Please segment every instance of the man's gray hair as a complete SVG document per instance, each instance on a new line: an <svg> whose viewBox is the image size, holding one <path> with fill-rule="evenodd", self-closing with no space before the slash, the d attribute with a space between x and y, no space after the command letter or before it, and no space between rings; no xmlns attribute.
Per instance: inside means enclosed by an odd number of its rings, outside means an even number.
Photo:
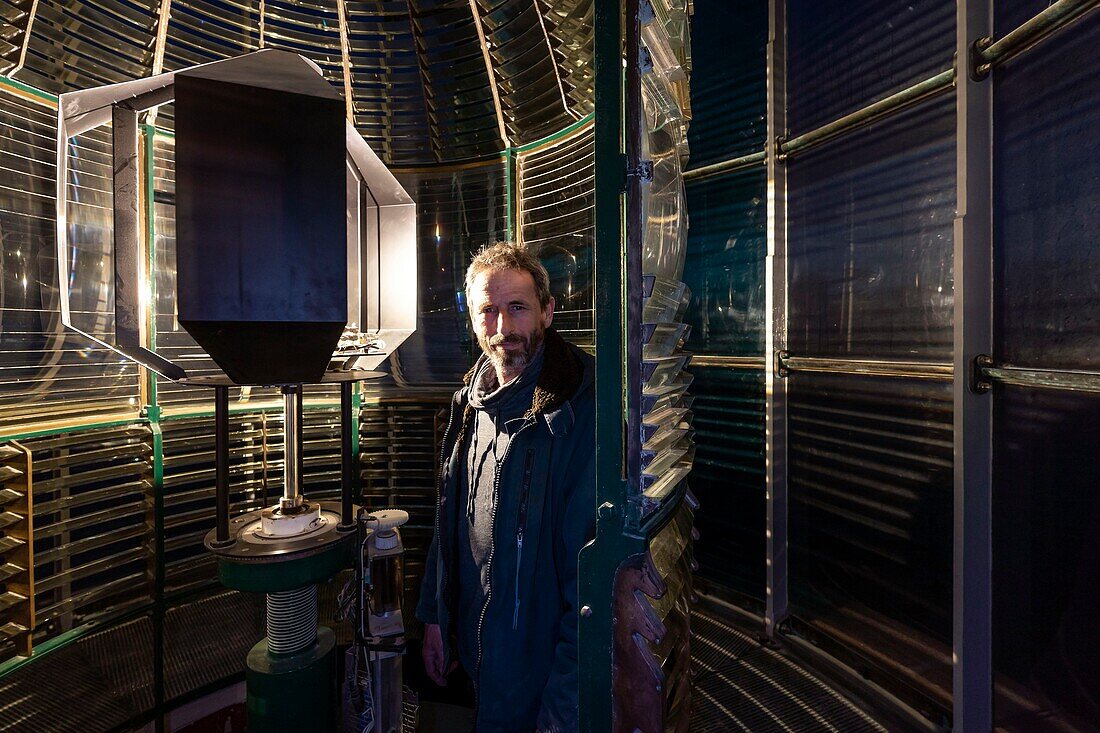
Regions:
<svg viewBox="0 0 1100 733"><path fill-rule="evenodd" d="M483 246L476 254L467 270L465 280L465 288L468 302L472 283L478 274L487 271L517 270L529 273L533 279L537 296L541 307L545 308L549 303L551 298L550 285L548 272L537 257L524 245L507 241L501 241Z"/></svg>

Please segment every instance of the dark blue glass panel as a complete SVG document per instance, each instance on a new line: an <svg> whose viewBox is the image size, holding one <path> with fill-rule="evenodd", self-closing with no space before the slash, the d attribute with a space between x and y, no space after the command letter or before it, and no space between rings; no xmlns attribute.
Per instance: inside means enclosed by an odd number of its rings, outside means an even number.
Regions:
<svg viewBox="0 0 1100 733"><path fill-rule="evenodd" d="M844 3L815 0L791 0L788 7L788 126L792 135L801 134L845 115L950 68L955 48L955 2L932 0L918 3L893 0L860 0Z"/></svg>
<svg viewBox="0 0 1100 733"><path fill-rule="evenodd" d="M693 383L696 456L689 483L702 506L695 516L701 539L694 546L700 577L717 583L752 601L763 603L765 596L766 525L764 437L764 380L762 370L690 367L695 379Z"/></svg>
<svg viewBox="0 0 1100 733"><path fill-rule="evenodd" d="M692 52L692 67L690 80L692 117L688 138L691 149L691 167L698 167L763 150L766 133L766 48L768 25L768 3L760 0L736 3L716 2L697 2L691 24Z"/></svg>
<svg viewBox="0 0 1100 733"><path fill-rule="evenodd" d="M994 172L995 334L995 356L1006 363L1038 367L1095 368L1100 365L1100 258L1096 232L1100 226L1100 75L1096 66L1096 49L1100 42L1100 13L1095 12L994 71Z"/></svg>
<svg viewBox="0 0 1100 733"><path fill-rule="evenodd" d="M999 38L1018 27L1045 9L1052 3L1048 0L998 0L993 4L994 10L994 22L995 36Z"/></svg>
<svg viewBox="0 0 1100 733"><path fill-rule="evenodd" d="M688 247L684 279L692 291L694 297L684 318L693 327L688 348L697 353L760 356L764 350L766 227L766 175L762 168L688 184L687 189L689 220Z"/></svg>
<svg viewBox="0 0 1100 733"><path fill-rule="evenodd" d="M1060 391L998 385L994 394L994 466L993 515L994 601L993 623L996 682L995 715L999 731L1100 731L1100 596L1097 592L1100 575L1100 396Z"/></svg>
<svg viewBox="0 0 1100 733"><path fill-rule="evenodd" d="M952 245L955 204L955 122L953 97L948 94L792 158L788 164L789 349L796 356L833 356L947 361L951 358L953 297Z"/></svg>
<svg viewBox="0 0 1100 733"><path fill-rule="evenodd" d="M862 376L794 373L789 379L789 571L792 611L804 631L818 643L935 719L951 709L953 453L952 396L951 382Z"/></svg>

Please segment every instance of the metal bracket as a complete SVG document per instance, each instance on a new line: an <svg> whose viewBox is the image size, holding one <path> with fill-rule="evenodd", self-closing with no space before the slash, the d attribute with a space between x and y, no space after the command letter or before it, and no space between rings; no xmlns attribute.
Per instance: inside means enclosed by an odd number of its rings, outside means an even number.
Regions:
<svg viewBox="0 0 1100 733"><path fill-rule="evenodd" d="M778 162L785 162L788 154L783 151L783 146L786 142L786 137L780 136L774 140L774 153L775 157Z"/></svg>
<svg viewBox="0 0 1100 733"><path fill-rule="evenodd" d="M991 46L993 42L992 38L987 35L978 39L971 44L968 62L968 70L971 80L976 82L984 80L989 77L993 65L985 59L983 52Z"/></svg>
<svg viewBox="0 0 1100 733"><path fill-rule="evenodd" d="M994 366L994 361L991 355L984 354L980 354L971 361L971 373L969 377L970 390L976 394L985 394L991 391L993 385L991 379L985 374L984 370Z"/></svg>
<svg viewBox="0 0 1100 733"><path fill-rule="evenodd" d="M790 371L787 365L787 361L791 355L785 350L777 350L775 354L775 375L779 378L785 378L789 376Z"/></svg>

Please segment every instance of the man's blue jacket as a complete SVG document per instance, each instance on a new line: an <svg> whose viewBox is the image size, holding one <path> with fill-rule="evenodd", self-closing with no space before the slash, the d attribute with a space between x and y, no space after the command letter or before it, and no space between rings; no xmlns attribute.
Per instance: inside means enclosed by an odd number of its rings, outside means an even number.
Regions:
<svg viewBox="0 0 1100 733"><path fill-rule="evenodd" d="M493 542L489 555L485 605L479 622L479 668L468 670L477 691L476 729L478 733L533 733L536 726L545 733L571 733L578 730L578 613L577 596L578 550L595 535L595 416L594 359L550 329L546 330L544 361L524 423L512 436L500 467L494 499ZM466 376L466 385L455 394L441 452L439 494L435 534L428 553L416 617L425 623L440 625L449 666L451 655L448 640L456 627L456 522L465 515L458 502L467 433L473 423L469 402L470 380L482 360Z"/></svg>

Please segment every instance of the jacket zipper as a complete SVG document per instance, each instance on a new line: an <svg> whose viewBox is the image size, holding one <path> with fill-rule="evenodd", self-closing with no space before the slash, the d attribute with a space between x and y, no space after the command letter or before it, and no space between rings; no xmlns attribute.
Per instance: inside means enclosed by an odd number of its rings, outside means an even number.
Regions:
<svg viewBox="0 0 1100 733"><path fill-rule="evenodd" d="M516 545L517 549L517 557L514 584L515 594L515 601L512 630L517 631L520 606L520 596L519 592L520 574L527 513L527 507L530 488L534 449L529 447L526 455L523 481L517 523Z"/></svg>
<svg viewBox="0 0 1100 733"><path fill-rule="evenodd" d="M492 572L495 553L495 526L496 510L499 499L500 468L505 465L507 458L516 439L528 426L536 424L534 419L524 423L509 440L503 457L497 466L494 478L492 510L490 516L490 525L493 529L490 534L490 546L487 564L487 571L488 581L486 595L479 618L477 636L477 661L475 675L475 689L479 683L481 667L483 658L483 629L488 608L490 604L492 595Z"/></svg>

